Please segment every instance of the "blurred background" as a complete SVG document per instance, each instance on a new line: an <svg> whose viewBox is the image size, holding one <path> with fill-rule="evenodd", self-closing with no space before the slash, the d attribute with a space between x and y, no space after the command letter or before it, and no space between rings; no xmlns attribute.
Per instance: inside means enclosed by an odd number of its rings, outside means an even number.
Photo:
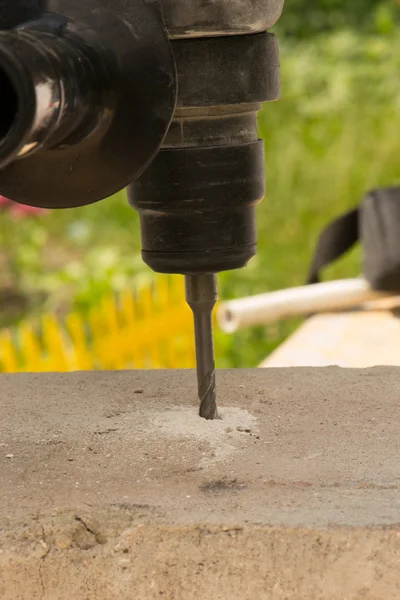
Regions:
<svg viewBox="0 0 400 600"><path fill-rule="evenodd" d="M316 241L322 227L332 218L358 202L368 188L400 183L400 3L394 0L286 0L283 16L275 29L280 41L282 81L282 96L279 102L266 105L260 116L260 130L265 140L268 189L267 196L258 209L259 249L257 256L245 270L220 274L220 297L227 299L303 284ZM92 206L64 211L35 211L0 200L0 334L12 336L28 323L33 327L46 315L57 329L70 314L84 324L94 310L114 295L154 284L155 276L141 261L138 217L122 194ZM299 324L295 320L266 327L242 331L230 336L216 330L217 367L255 367ZM357 276L361 269L359 251L355 250L326 272L326 278ZM174 332L164 323L152 329L154 337L164 328L166 337ZM169 366L180 366L179 352ZM154 285L166 285L160 277ZM3 345L3 358L0 350L0 371L5 351ZM164 305L165 311L171 310L171 302Z"/></svg>

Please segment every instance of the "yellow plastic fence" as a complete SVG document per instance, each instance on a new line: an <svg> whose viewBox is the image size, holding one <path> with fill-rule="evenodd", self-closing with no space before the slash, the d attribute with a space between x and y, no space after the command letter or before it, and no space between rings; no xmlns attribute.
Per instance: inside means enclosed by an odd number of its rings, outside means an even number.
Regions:
<svg viewBox="0 0 400 600"><path fill-rule="evenodd" d="M0 331L0 372L35 372L104 369L116 370L130 368L190 368L195 366L192 314L184 299L183 277L161 278L153 285L138 290L134 293L126 292L106 298L84 318L79 313L72 313L62 320L46 314L37 325L23 323L17 328Z"/></svg>

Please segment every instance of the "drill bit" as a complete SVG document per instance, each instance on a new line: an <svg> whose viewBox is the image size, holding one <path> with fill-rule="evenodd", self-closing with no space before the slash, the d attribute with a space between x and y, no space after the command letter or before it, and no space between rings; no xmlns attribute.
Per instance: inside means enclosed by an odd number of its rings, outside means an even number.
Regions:
<svg viewBox="0 0 400 600"><path fill-rule="evenodd" d="M193 312L194 318L198 390L200 404L199 415L208 420L212 420L218 417L216 402L215 379L214 347L213 342L212 312L217 299L217 280L214 274L185 275L186 299Z"/></svg>

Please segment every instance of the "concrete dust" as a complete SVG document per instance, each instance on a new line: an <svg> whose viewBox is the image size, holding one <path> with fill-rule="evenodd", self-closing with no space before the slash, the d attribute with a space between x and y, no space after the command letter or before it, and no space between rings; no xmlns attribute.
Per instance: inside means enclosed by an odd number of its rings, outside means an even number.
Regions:
<svg viewBox="0 0 400 600"><path fill-rule="evenodd" d="M184 407L180 406L153 414L151 424L151 430L146 433L155 432L169 438L187 438L195 442L205 443L209 444L212 450L212 455L202 458L198 466L205 468L214 463L226 460L243 445L250 433L258 432L257 418L252 415L246 410L233 407L218 407L220 419L208 421L199 417L197 410L191 407Z"/></svg>

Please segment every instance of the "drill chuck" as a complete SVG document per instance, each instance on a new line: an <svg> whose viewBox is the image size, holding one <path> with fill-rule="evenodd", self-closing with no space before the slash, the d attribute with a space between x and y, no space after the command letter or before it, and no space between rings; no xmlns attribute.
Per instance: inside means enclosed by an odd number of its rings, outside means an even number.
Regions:
<svg viewBox="0 0 400 600"><path fill-rule="evenodd" d="M163 150L152 165L134 186L134 206L140 213L143 250L142 255L145 262L155 271L165 273L215 273L244 266L255 255L256 243L256 230L255 207L264 195L264 163L262 142L256 142L235 146L205 147Z"/></svg>
<svg viewBox="0 0 400 600"><path fill-rule="evenodd" d="M265 173L263 144L257 134L257 114L262 102L276 100L279 96L279 55L275 36L266 32L250 35L172 40L171 45L177 67L178 81L177 107L168 133L156 158L144 174L129 187L129 202L140 213L143 253L143 259L153 270L164 273L213 273L244 267L256 252L257 235L256 224L256 207L265 194Z"/></svg>

